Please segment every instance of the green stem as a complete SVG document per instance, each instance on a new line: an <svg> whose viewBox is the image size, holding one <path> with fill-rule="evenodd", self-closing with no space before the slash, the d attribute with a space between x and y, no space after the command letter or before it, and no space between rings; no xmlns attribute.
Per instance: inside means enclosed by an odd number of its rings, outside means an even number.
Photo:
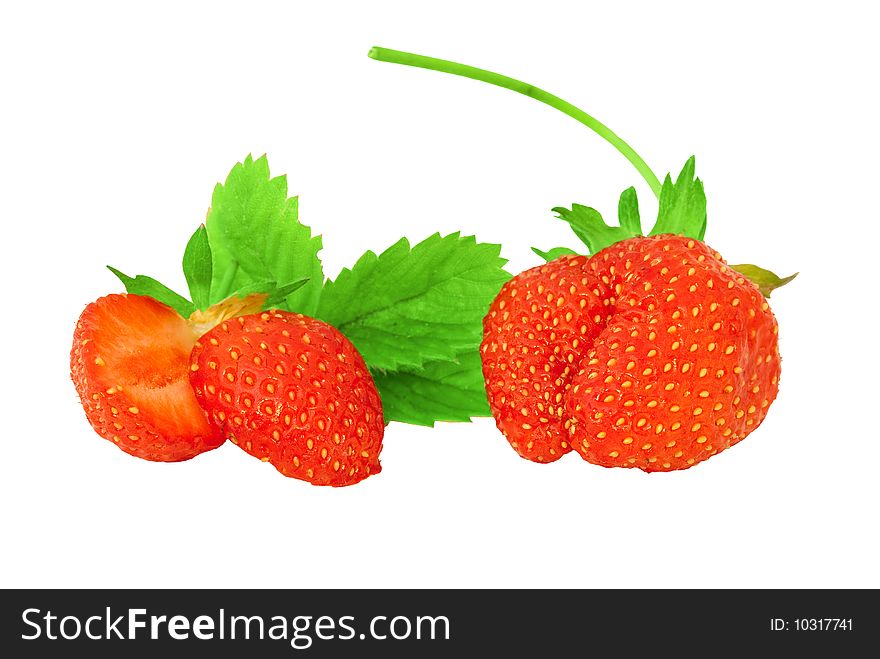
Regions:
<svg viewBox="0 0 880 659"><path fill-rule="evenodd" d="M602 137L619 151L638 171L659 199L661 184L657 177L645 162L628 144L605 125L584 111L556 96L531 85L509 77L474 67L450 61L378 47L373 47L369 53L369 57L381 61L423 68L465 77L502 87L525 95L548 105L568 115L586 126Z"/></svg>

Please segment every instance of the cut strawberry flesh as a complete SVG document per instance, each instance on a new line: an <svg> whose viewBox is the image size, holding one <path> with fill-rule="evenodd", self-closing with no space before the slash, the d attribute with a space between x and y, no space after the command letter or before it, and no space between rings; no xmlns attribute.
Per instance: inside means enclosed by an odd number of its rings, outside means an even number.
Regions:
<svg viewBox="0 0 880 659"><path fill-rule="evenodd" d="M143 417L161 432L184 435L209 433L209 426L188 383L189 356L195 341L185 320L172 310L149 298L130 296L110 296L95 316L98 328L93 337L94 349L99 352L105 367L94 367L95 382L121 389Z"/></svg>
<svg viewBox="0 0 880 659"><path fill-rule="evenodd" d="M114 441L127 452L149 459L166 461L186 459L222 443L212 430L188 382L189 358L195 339L187 321L170 308L148 297L132 295L109 295L88 306L77 325L72 356L72 375L90 421L99 434Z"/></svg>

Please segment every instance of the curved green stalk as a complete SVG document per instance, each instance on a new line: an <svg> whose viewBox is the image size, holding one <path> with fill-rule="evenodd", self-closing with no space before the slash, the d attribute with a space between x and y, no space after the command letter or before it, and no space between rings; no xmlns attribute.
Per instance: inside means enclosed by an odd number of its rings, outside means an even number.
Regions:
<svg viewBox="0 0 880 659"><path fill-rule="evenodd" d="M369 57L381 61L423 68L474 79L508 89L535 99L560 111L580 122L602 137L619 151L636 168L658 198L661 190L661 183L645 161L622 139L605 125L584 111L556 96L534 86L506 76L455 62L389 49L374 47L369 51Z"/></svg>

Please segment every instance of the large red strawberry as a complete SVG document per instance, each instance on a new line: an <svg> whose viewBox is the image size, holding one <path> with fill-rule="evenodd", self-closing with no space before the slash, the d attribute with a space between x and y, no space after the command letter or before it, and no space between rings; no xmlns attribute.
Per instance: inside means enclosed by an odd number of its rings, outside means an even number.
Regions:
<svg viewBox="0 0 880 659"><path fill-rule="evenodd" d="M549 462L573 447L588 461L605 466L637 467L648 471L682 469L693 465L737 443L761 423L778 390L780 364L775 319L758 287L733 269L701 241L679 236L661 235L647 238L635 237L610 246L591 257L565 256L519 275L505 285L486 317L482 356L490 404L499 428L523 458Z"/></svg>
<svg viewBox="0 0 880 659"><path fill-rule="evenodd" d="M250 454L269 462L285 475L302 479L316 485L343 486L353 484L381 470L379 459L384 431L384 419L379 395L363 359L350 341L331 325L308 317L279 310L238 317L222 323L199 339L192 353L191 380L197 399L209 415L212 427Z"/></svg>
<svg viewBox="0 0 880 659"><path fill-rule="evenodd" d="M152 461L178 461L188 459L220 445L224 438L212 428L198 404L188 381L190 353L196 338L187 321L171 308L151 298L137 295L114 294L101 298L87 306L77 322L71 354L71 376L89 421L97 433L132 455Z"/></svg>
<svg viewBox="0 0 880 659"><path fill-rule="evenodd" d="M578 256L564 247L538 253L549 263L517 275L502 288L485 319L481 356L489 404L498 426L521 457L549 463L574 448L589 461L605 466L637 467L647 471L684 469L741 441L761 423L778 391L780 369L776 322L763 295L791 280L750 265L728 267L719 254L702 243L706 228L706 197L692 157L674 183L668 175L662 184L641 157L615 133L583 110L533 85L475 67L401 51L373 48L368 55L374 59L453 74L493 84L532 97L574 118L608 141L635 166L659 200L658 220L647 238L643 236L635 188L629 188L619 197L619 226L607 226L596 209L578 205L555 209L586 245L592 257Z"/></svg>

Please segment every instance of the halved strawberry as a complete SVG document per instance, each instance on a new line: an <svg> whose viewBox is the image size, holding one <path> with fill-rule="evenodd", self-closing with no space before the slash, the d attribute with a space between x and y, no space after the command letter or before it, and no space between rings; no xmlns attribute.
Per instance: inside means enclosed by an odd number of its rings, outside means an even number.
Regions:
<svg viewBox="0 0 880 659"><path fill-rule="evenodd" d="M129 454L148 460L168 462L185 460L221 445L225 438L210 426L189 384L189 359L196 337L188 322L171 308L149 297L127 294L111 294L86 306L77 323L71 355L71 375L89 421L98 434L114 443Z"/></svg>

